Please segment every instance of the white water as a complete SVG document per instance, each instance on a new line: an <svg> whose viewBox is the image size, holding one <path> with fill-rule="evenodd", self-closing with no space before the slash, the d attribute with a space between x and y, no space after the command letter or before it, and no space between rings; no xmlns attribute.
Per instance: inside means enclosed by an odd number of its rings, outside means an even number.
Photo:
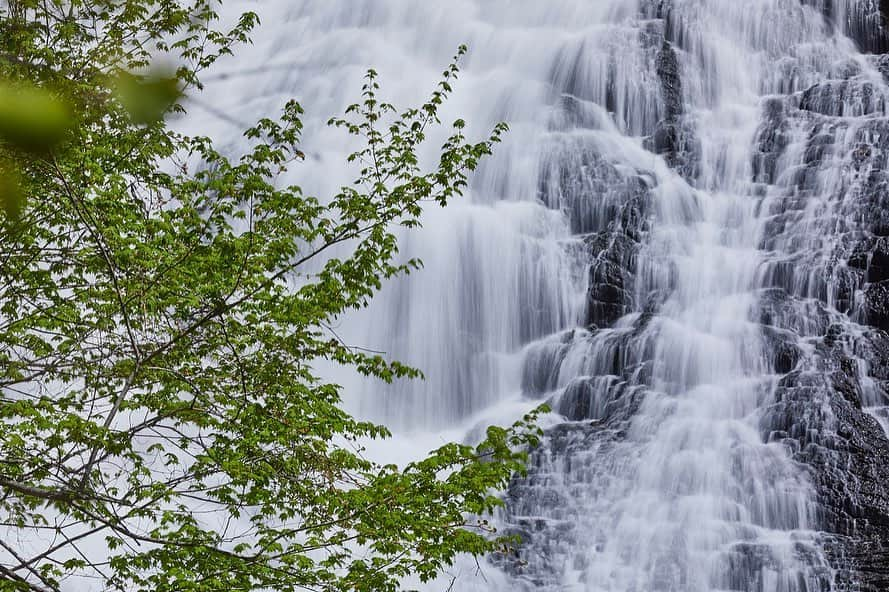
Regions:
<svg viewBox="0 0 889 592"><path fill-rule="evenodd" d="M866 67L851 42L832 30L816 10L793 0L675 0L672 24L678 50L685 115L700 145L699 177L690 184L642 141L666 115L656 63L663 26L654 3L641 0L459 0L445 4L412 0L315 0L265 3L258 7L264 23L240 73L214 85L214 106L247 122L296 96L308 110L304 143L309 162L297 172L302 188L326 195L351 177L342 167L350 147L322 123L356 99L365 67L378 69L387 98L404 107L422 100L459 43L472 47L444 120L466 117L477 136L501 119L512 126L507 140L474 179L470 195L442 211L428 211L422 230L403 237L402 252L425 260L425 269L386 287L367 312L345 319L336 331L352 344L381 351L424 370L428 380L387 386L338 375L355 413L391 424L400 435L377 453L398 461L483 422L504 422L547 397L560 403L582 382L588 389L591 419L608 420L609 439L570 439L571 467L552 436L537 459L535 478L501 518L532 533L519 575L486 565L487 580L464 569L455 589L511 590L520 588L593 592L807 592L829 590L830 571L820 549L810 479L781 443L765 443L760 428L779 379L755 318L761 288L780 283L781 260L800 251L818 252L825 218L815 199L800 215L800 231L773 239L766 235L770 204L795 184L792 175L810 129L804 121L789 128L790 147L777 166L780 174L770 184L754 183L753 152L766 100L804 90L852 62ZM608 230L633 178L650 188L649 224L635 263L630 313L609 329L585 329L589 252L583 236ZM808 299L824 288L817 265L787 280L789 293ZM831 196L839 179L824 171L816 194ZM653 302L657 314L644 324L639 313Z"/></svg>

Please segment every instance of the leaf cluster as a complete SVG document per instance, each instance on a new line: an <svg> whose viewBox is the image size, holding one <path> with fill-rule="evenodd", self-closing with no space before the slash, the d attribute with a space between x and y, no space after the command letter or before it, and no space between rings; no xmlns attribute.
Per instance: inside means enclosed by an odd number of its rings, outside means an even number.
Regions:
<svg viewBox="0 0 889 592"><path fill-rule="evenodd" d="M363 457L362 440L389 435L385 427L357 420L342 410L340 386L323 381L312 368L318 360L331 360L384 380L420 376L418 370L342 343L328 328L342 313L365 306L384 280L417 268L421 262L398 263L397 227L417 227L424 204L446 204L466 189L467 179L507 128L500 124L480 143L466 140L463 121L455 122L434 166L425 170L416 157L457 75L457 55L426 104L402 111L380 100L378 75L368 72L361 101L332 123L364 143L350 158L360 169L355 181L324 201L278 181L300 159L301 106L294 102L244 132L251 147L237 157L220 153L209 138L181 136L167 128L162 114L179 109L179 93L200 88L199 73L246 38L258 19L248 13L230 30L216 31L213 1L22 0L0 7L0 78L65 111L46 138L29 147L0 119L0 155L11 172L0 179L20 194L0 227L0 543L0 590L56 590L71 576L97 579L108 590L395 590L408 573L429 580L461 553L484 554L504 544L479 517L501 504L495 492L524 467L525 450L539 438L535 412L508 429L490 428L479 446L448 444L404 468L380 465ZM182 65L165 79L149 73L158 54ZM159 89L160 103L131 104L138 84Z"/></svg>

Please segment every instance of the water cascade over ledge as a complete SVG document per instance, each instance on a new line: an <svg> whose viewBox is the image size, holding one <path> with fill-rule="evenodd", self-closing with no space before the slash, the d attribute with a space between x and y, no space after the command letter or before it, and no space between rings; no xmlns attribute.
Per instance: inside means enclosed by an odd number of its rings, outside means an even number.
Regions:
<svg viewBox="0 0 889 592"><path fill-rule="evenodd" d="M324 122L354 100L365 67L377 68L388 100L404 106L421 100L459 43L471 47L444 119L465 118L476 135L503 119L512 127L507 139L473 179L469 195L445 209L425 213L423 229L403 236L402 254L423 259L425 269L385 287L369 309L344 320L337 332L348 341L422 368L427 380L387 386L344 377L353 411L434 445L439 431L471 436L479 422L509 422L514 412L547 400L555 411L527 478L513 481L497 524L524 539L514 554L492 558L487 581L465 575L455 589L602 592L875 592L889 588L889 446L883 429L889 428L889 95L889 44L879 0L457 0L446 4L410 0L270 1L259 10L264 23L241 74L214 84L216 107L236 116L269 111L294 94L307 109L301 186L322 196L350 179L342 164L349 148Z"/></svg>

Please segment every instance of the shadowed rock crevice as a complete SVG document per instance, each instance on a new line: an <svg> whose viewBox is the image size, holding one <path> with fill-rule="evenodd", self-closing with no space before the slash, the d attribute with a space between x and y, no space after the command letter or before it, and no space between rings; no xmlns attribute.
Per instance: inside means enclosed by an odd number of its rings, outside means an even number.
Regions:
<svg viewBox="0 0 889 592"><path fill-rule="evenodd" d="M654 153L662 156L670 167L691 183L699 175L700 145L695 136L693 123L687 117L683 96L681 69L676 50L669 41L664 40L656 58L656 71L659 81L664 106L663 118L658 121L654 134L646 139L645 146Z"/></svg>
<svg viewBox="0 0 889 592"><path fill-rule="evenodd" d="M831 28L838 29L851 38L862 53L880 54L889 52L889 31L886 26L889 22L889 0L802 0L803 4L807 4L820 11Z"/></svg>

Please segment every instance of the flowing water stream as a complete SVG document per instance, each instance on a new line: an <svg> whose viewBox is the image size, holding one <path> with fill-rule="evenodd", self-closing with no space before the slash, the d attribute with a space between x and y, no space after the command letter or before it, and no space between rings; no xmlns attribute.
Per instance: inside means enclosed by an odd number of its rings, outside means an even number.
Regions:
<svg viewBox="0 0 889 592"><path fill-rule="evenodd" d="M342 136L324 128L324 122L354 100L365 67L379 69L386 96L400 106L420 102L459 43L471 48L444 120L466 117L476 135L503 119L512 126L507 140L474 178L470 194L446 209L426 213L423 230L404 236L402 252L425 261L425 269L385 287L367 312L344 320L338 331L352 343L381 351L423 369L428 380L385 387L346 378L350 406L360 415L385 422L404 435L394 442L436 442L441 432L460 437L479 422L508 422L516 412L548 399L556 411L528 478L514 482L499 522L526 539L515 556L502 557L486 569L499 575L482 581L467 574L457 589L610 592L820 592L834 589L834 567L826 557L812 476L795 457L806 422L786 418L787 376L819 372L813 339L837 322L855 331L860 293L835 262L841 239L864 224L851 213L855 184L861 185L861 146L875 141L874 117L885 117L887 88L881 76L844 33L881 26L861 16L861 1L803 3L798 0L456 0L446 3L412 0L312 0L265 3L250 69L221 83L216 107L241 119L269 111L294 94L308 110L300 184L322 196L348 180ZM874 389L865 389L865 405L879 405ZM390 447L380 454L403 455Z"/></svg>

